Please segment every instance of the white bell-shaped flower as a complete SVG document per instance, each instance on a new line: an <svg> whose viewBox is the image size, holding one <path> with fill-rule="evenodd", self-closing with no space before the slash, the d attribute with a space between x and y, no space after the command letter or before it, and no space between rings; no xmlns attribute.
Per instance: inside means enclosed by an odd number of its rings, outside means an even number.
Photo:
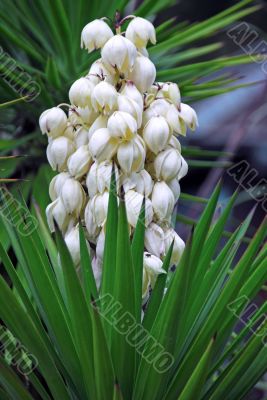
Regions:
<svg viewBox="0 0 267 400"><path fill-rule="evenodd" d="M91 209L92 211L94 224L99 227L103 226L106 220L108 207L109 192L108 191L104 191L103 193L95 195L92 199L91 202Z"/></svg>
<svg viewBox="0 0 267 400"><path fill-rule="evenodd" d="M104 160L109 160L113 157L116 152L118 145L118 141L115 137L111 137L109 130L106 128L102 128L97 130L92 134L92 135L89 141L89 152L90 152L93 159L99 162L106 161Z"/></svg>
<svg viewBox="0 0 267 400"><path fill-rule="evenodd" d="M159 181L160 180L168 181L176 177L182 166L182 158L180 154L176 149L172 148L168 148L159 153L156 157L154 161L154 166L156 177Z"/></svg>
<svg viewBox="0 0 267 400"><path fill-rule="evenodd" d="M137 52L136 48L131 41L121 35L116 35L109 39L102 49L101 54L102 60L107 67L116 68L119 72L124 73L132 69L137 55Z"/></svg>
<svg viewBox="0 0 267 400"><path fill-rule="evenodd" d="M96 243L96 239L101 229L96 223L95 220L92 210L91 205L91 200L89 200L85 208L84 214L84 218L87 231L90 242Z"/></svg>
<svg viewBox="0 0 267 400"><path fill-rule="evenodd" d="M166 100L162 99L157 99L153 101L152 101L147 109L144 111L143 115L143 119L142 123L144 127L146 124L152 117L161 116L166 118L166 116L171 105Z"/></svg>
<svg viewBox="0 0 267 400"><path fill-rule="evenodd" d="M87 107L91 105L91 96L93 89L95 85L91 82L89 78L82 77L74 82L71 87L69 91L69 97L71 104L73 104L77 106L82 108Z"/></svg>
<svg viewBox="0 0 267 400"><path fill-rule="evenodd" d="M193 132L198 126L198 120L197 115L194 109L188 105L184 103L181 103L180 108L180 113L179 111L181 126L182 124L182 134L185 135L186 133L186 126L190 128Z"/></svg>
<svg viewBox="0 0 267 400"><path fill-rule="evenodd" d="M130 80L132 80L139 91L143 93L147 91L151 86L155 80L156 76L156 70L155 66L150 59L146 57L139 54L136 59L133 68L130 72L128 76Z"/></svg>
<svg viewBox="0 0 267 400"><path fill-rule="evenodd" d="M171 180L167 182L166 182L169 187L172 191L174 196L175 202L179 199L181 191L180 186L180 185L178 177L176 177Z"/></svg>
<svg viewBox="0 0 267 400"><path fill-rule="evenodd" d="M47 158L53 170L57 170L61 172L65 170L66 170L67 165L67 161L70 155L75 151L75 147L72 141L65 137L61 136L51 140L48 145L46 155L47 153Z"/></svg>
<svg viewBox="0 0 267 400"><path fill-rule="evenodd" d="M101 115L97 117L94 122L90 127L88 133L88 139L90 140L92 136L95 131L102 128L106 128L107 126L108 116L104 115Z"/></svg>
<svg viewBox="0 0 267 400"><path fill-rule="evenodd" d="M50 137L56 138L57 137L63 134L63 133L67 126L67 117L65 113L61 108L57 107L53 107L53 108L46 110L40 115L39 120L39 124L42 134L46 134Z"/></svg>
<svg viewBox="0 0 267 400"><path fill-rule="evenodd" d="M102 260L96 257L95 256L92 260L92 268L96 284L97 289L99 289L101 284L102 274Z"/></svg>
<svg viewBox="0 0 267 400"><path fill-rule="evenodd" d="M123 95L119 95L118 98L118 110L130 114L136 121L138 130L140 128L142 121L142 110L136 101L127 96Z"/></svg>
<svg viewBox="0 0 267 400"><path fill-rule="evenodd" d="M121 140L130 140L136 135L137 129L137 123L133 116L126 112L122 111L115 111L109 118L107 123L107 127L109 130L111 136Z"/></svg>
<svg viewBox="0 0 267 400"><path fill-rule="evenodd" d="M117 107L117 97L118 95L116 89L110 84L104 81L102 81L93 88L91 99L92 105L95 111L102 112L105 114L108 114L114 111Z"/></svg>
<svg viewBox="0 0 267 400"><path fill-rule="evenodd" d="M99 260L103 261L104 254L105 240L105 231L103 227L97 239L96 246L96 256Z"/></svg>
<svg viewBox="0 0 267 400"><path fill-rule="evenodd" d="M113 33L109 26L102 20L98 19L95 20L87 24L83 29L81 35L81 48L85 48L87 49L89 53L97 49L102 48L105 44L113 35Z"/></svg>
<svg viewBox="0 0 267 400"><path fill-rule="evenodd" d="M47 206L46 211L46 216L48 225L51 232L55 232L55 227L54 220L55 220L60 230L63 232L66 230L70 221L71 217L67 212L63 203L60 197L59 197Z"/></svg>
<svg viewBox="0 0 267 400"><path fill-rule="evenodd" d="M160 181L155 183L152 193L152 203L154 212L159 220L162 221L169 221L170 218L172 214L174 208L175 202L174 196L172 191L169 187L164 181Z"/></svg>
<svg viewBox="0 0 267 400"><path fill-rule="evenodd" d="M79 229L79 225L76 225L67 232L64 238L66 244L71 255L73 262L76 268L80 263L81 258L80 253L80 242ZM87 247L89 252L90 252L90 247L88 242L86 242Z"/></svg>
<svg viewBox="0 0 267 400"><path fill-rule="evenodd" d="M83 107L85 108L79 107L74 106L70 108L69 113L69 119L71 123L75 126L76 125L80 126L81 125L91 125L96 118L97 118L98 114L92 107Z"/></svg>
<svg viewBox="0 0 267 400"><path fill-rule="evenodd" d="M78 128L75 133L74 141L76 148L78 148L82 146L87 145L89 141L88 134L88 129L87 129L82 126L83 127Z"/></svg>
<svg viewBox="0 0 267 400"><path fill-rule="evenodd" d="M133 172L139 171L144 168L145 156L146 155L144 142L140 136L136 134L136 137L130 141L121 143L118 147L117 156L118 162L120 166L124 173L129 174Z"/></svg>
<svg viewBox="0 0 267 400"><path fill-rule="evenodd" d="M136 227L140 213L143 202L144 196L137 192L133 190L129 190L125 195L125 202L127 215L127 219L129 223L132 227ZM146 198L145 203L145 225L148 226L151 222L153 218L153 211L152 204L150 199Z"/></svg>
<svg viewBox="0 0 267 400"><path fill-rule="evenodd" d="M81 184L76 180L72 178L68 178L65 182L62 187L61 191L60 196L67 212L67 213L72 214L78 218L84 206L85 200L85 193L83 188Z"/></svg>
<svg viewBox="0 0 267 400"><path fill-rule="evenodd" d="M91 66L89 70L88 75L90 76L91 80L95 85L99 83L102 80L111 84L114 85L116 84L116 76L115 71L111 71L111 70L106 68L106 67L102 61L102 59L99 59L94 62Z"/></svg>
<svg viewBox="0 0 267 400"><path fill-rule="evenodd" d="M173 135L172 135L168 144L167 148L172 148L176 149L180 154L181 152L181 145L178 139Z"/></svg>
<svg viewBox="0 0 267 400"><path fill-rule="evenodd" d="M158 275L162 274L162 273L166 274L166 272L162 267L163 263L162 262L159 258L154 255L147 252L145 252L143 261L144 263L143 272L143 276L142 295L143 299L148 295L150 286L153 289L157 279Z"/></svg>
<svg viewBox="0 0 267 400"><path fill-rule="evenodd" d="M105 190L109 191L112 173L112 161L104 161L100 163L96 162L91 166L86 179L86 184L88 192L90 198L94 197L98 193L102 194ZM118 168L114 162L116 185L118 191L119 181L119 173Z"/></svg>
<svg viewBox="0 0 267 400"><path fill-rule="evenodd" d="M92 162L92 159L88 148L88 144L80 147L69 157L67 165L70 173L75 179L78 179L87 173Z"/></svg>
<svg viewBox="0 0 267 400"><path fill-rule="evenodd" d="M67 137L69 139L74 142L75 142L76 128L76 126L72 124L72 123L68 121L67 124L67 125L63 133L63 136Z"/></svg>
<svg viewBox="0 0 267 400"><path fill-rule="evenodd" d="M180 168L178 172L177 178L180 180L185 176L187 175L188 171L188 165L184 158L181 155L181 164Z"/></svg>
<svg viewBox="0 0 267 400"><path fill-rule="evenodd" d="M171 264L177 265L180 260L183 253L185 247L185 243L184 242L175 231L174 229L170 228L164 230L164 237L165 255L166 255L173 241L174 241L173 250L171 258Z"/></svg>
<svg viewBox="0 0 267 400"><path fill-rule="evenodd" d="M178 134L185 135L186 129L184 123L181 119L179 112L176 106L172 105L171 104L166 115L166 119L169 124L174 132Z"/></svg>
<svg viewBox="0 0 267 400"><path fill-rule="evenodd" d="M146 228L145 233L145 247L148 252L158 257L161 257L164 253L165 249L164 240L164 232L162 228L157 224L153 222Z"/></svg>
<svg viewBox="0 0 267 400"><path fill-rule="evenodd" d="M181 96L179 88L177 84L175 83L169 82L165 82L167 83L159 83L161 86L161 88L158 93L158 97L162 96L169 100L170 101L176 106L178 107L180 105L181 101Z"/></svg>
<svg viewBox="0 0 267 400"><path fill-rule="evenodd" d="M122 91L121 89L121 94L130 98L136 102L139 106L142 111L143 111L144 105L144 101L143 96L139 91L132 81L126 81L125 86L124 84Z"/></svg>
<svg viewBox="0 0 267 400"><path fill-rule="evenodd" d="M56 200L60 195L61 189L63 185L68 178L70 178L70 174L67 172L62 172L54 176L49 185L49 194L52 201Z"/></svg>
<svg viewBox="0 0 267 400"><path fill-rule="evenodd" d="M129 175L126 175L122 176L122 184L124 188L125 192L126 192L131 189L133 189L146 197L150 196L151 193L153 188L153 181L149 173L144 169L143 169L139 172L135 172Z"/></svg>
<svg viewBox="0 0 267 400"><path fill-rule="evenodd" d="M134 17L136 18L132 19L127 28L125 34L126 38L132 41L138 49L141 48L146 47L149 40L152 44L156 44L156 36L155 29L152 23L145 19L140 17Z"/></svg>
<svg viewBox="0 0 267 400"><path fill-rule="evenodd" d="M165 148L169 141L171 136L171 131L169 126L165 118L161 116L153 117L148 121L143 130L143 137L146 144L151 151L156 154Z"/></svg>

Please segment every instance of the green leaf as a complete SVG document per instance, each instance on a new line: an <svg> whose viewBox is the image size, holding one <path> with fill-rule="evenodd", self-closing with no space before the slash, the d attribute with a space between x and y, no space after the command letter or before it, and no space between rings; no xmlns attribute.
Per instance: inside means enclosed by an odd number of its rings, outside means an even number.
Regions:
<svg viewBox="0 0 267 400"><path fill-rule="evenodd" d="M193 372L181 394L178 396L178 400L189 400L193 399L196 400L201 398L201 389L204 386L211 360L212 352L213 348L213 344L215 340L215 336L209 344L206 350L201 357L195 368Z"/></svg>
<svg viewBox="0 0 267 400"><path fill-rule="evenodd" d="M135 317L136 313L135 288L134 284L135 280L128 226L125 204L124 194L122 191L120 200L118 222L117 246L116 263L116 277L113 294L115 302L117 302L121 307L121 315L131 318L132 323L136 322ZM135 361L136 357L135 352L135 348L127 342L120 330L120 322L123 326L124 316L121 321L117 316L114 322L112 332L112 336L111 349L115 372L124 397L130 397L132 391L135 372ZM124 367L127 363L127 368Z"/></svg>

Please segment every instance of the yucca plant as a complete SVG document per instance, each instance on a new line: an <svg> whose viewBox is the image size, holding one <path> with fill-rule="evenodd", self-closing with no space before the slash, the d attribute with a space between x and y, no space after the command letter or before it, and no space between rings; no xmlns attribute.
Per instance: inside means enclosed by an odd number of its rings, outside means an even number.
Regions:
<svg viewBox="0 0 267 400"><path fill-rule="evenodd" d="M123 16L125 8L136 15L154 20L157 15L172 5L173 0L145 0L139 5L130 7L127 1L100 2L81 0L74 3L68 0L44 1L15 0L11 3L7 0L3 0L0 5L1 26L0 31L2 47L0 68L1 74L2 102L14 107L16 113L9 116L5 109L3 120L5 137L0 142L0 150L6 153L15 151L21 155L29 155L14 161L6 174L6 178L14 177L14 171L26 171L23 177L34 183L25 195L33 191L35 186L39 186L49 172L43 168L36 177L31 173L39 168L43 160L45 142L37 131L36 121L40 111L59 103L62 99L67 97L68 89L75 79L87 73L89 65L97 58L96 54L87 55L79 49L81 30L86 23L103 15L112 19L117 9ZM233 55L218 56L218 50L222 49L224 44L213 40L215 34L228 28L235 22L258 10L260 6L250 5L253 0L244 0L206 20L192 25L186 22L177 24L174 17L157 26L158 44L149 50L151 57L157 68L157 81L170 80L177 82L186 101L190 102L232 91L240 86L234 77L226 72L225 68L252 62L248 55ZM216 166L213 161L205 162L209 154L204 154L201 149L189 149L188 153L193 159L191 164L195 167L205 167ZM23 90L26 81L34 82L40 89L40 93L31 102ZM211 44L202 44L207 38L211 38ZM22 129L15 131L19 120ZM20 102L21 95L26 102ZM6 129L8 125L12 126L10 130Z"/></svg>
<svg viewBox="0 0 267 400"><path fill-rule="evenodd" d="M0 253L7 279L0 278L0 315L5 327L1 332L1 366L0 387L1 399L129 399L189 399L232 399L243 399L265 372L267 363L266 334L266 302L254 309L246 322L241 315L263 286L267 276L266 246L263 242L266 235L266 219L261 225L240 258L235 257L253 217L253 210L222 247L220 246L224 227L233 207L237 194L233 195L219 217L214 219L222 184L216 187L196 227L188 239L183 257L174 273L169 270L172 245L164 261L164 269L170 273L160 275L146 305L142 307L142 281L144 238L144 206L141 211L134 237L130 240L123 193L118 207L116 193L112 189L115 179L114 172L111 184L101 287L97 291L83 227L80 223L81 272L78 277L70 255L59 230L51 237L36 205L36 214L39 224L23 203L19 203L1 187L1 223L8 232L18 262L17 269L1 244Z"/></svg>

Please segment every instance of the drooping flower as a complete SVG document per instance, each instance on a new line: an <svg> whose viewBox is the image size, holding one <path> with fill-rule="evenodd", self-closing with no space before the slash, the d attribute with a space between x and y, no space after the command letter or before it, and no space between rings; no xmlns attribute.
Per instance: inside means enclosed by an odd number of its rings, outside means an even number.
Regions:
<svg viewBox="0 0 267 400"><path fill-rule="evenodd" d="M89 53L96 49L102 48L107 41L113 36L113 33L110 27L102 20L97 19L87 24L83 29L81 35L81 48L84 48L83 47L87 49Z"/></svg>

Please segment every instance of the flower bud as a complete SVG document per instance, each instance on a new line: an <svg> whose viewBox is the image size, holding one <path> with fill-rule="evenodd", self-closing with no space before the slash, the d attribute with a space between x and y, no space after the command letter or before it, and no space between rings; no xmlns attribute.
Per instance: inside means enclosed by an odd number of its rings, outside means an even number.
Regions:
<svg viewBox="0 0 267 400"><path fill-rule="evenodd" d="M154 166L156 177L156 178L160 180L168 181L176 177L182 166L182 158L180 154L177 150L173 148L170 148L158 153L154 161Z"/></svg>
<svg viewBox="0 0 267 400"><path fill-rule="evenodd" d="M52 201L56 200L60 195L61 189L63 185L68 178L70 178L70 174L67 172L62 172L55 176L54 176L50 183L49 188L49 194Z"/></svg>
<svg viewBox="0 0 267 400"><path fill-rule="evenodd" d="M125 34L126 38L130 40L134 43L137 48L142 48L147 46L148 41L149 41L153 44L157 43L156 42L156 36L155 29L152 23L145 19L140 17L134 17L136 18L132 19L127 28Z"/></svg>
<svg viewBox="0 0 267 400"><path fill-rule="evenodd" d="M85 145L80 147L69 157L67 165L70 173L75 179L78 179L87 173L89 169L89 167L92 162L91 156L89 152L88 147L89 146Z"/></svg>
<svg viewBox="0 0 267 400"><path fill-rule="evenodd" d="M69 224L70 218L69 214L68 214L60 197L47 206L46 211L46 216L48 225L51 232L55 232L55 227L54 220L55 220L60 230L64 232Z"/></svg>
<svg viewBox="0 0 267 400"><path fill-rule="evenodd" d="M137 192L133 190L129 190L125 195L125 201L127 216L128 223L133 227L136 227L140 213L143 202L144 196ZM148 226L151 222L153 218L153 211L151 201L150 199L146 198L145 203L145 226Z"/></svg>
<svg viewBox="0 0 267 400"><path fill-rule="evenodd" d="M174 239L173 253L172 251L171 261L171 264L177 265L180 260L185 247L185 243L184 242L175 231L174 229L170 228L169 228L164 231L164 240L165 252L164 250L165 255L166 255Z"/></svg>
<svg viewBox="0 0 267 400"><path fill-rule="evenodd" d="M89 142L92 136L95 131L102 128L106 128L107 127L107 123L108 117L103 115L100 115L94 122L89 129L88 134Z"/></svg>
<svg viewBox="0 0 267 400"><path fill-rule="evenodd" d="M90 198L94 197L98 193L102 194L105 190L109 191L112 173L112 161L104 161L100 163L95 162L91 167L88 173L86 180L86 184L88 189L88 193ZM115 169L116 185L118 190L119 174L118 168L114 162Z"/></svg>
<svg viewBox="0 0 267 400"><path fill-rule="evenodd" d="M115 86L116 82L116 78L115 71L111 71L105 67L104 62L103 64L102 59L99 59L94 62L91 66L89 71L88 74L90 76L91 80L95 85L99 83L102 80Z"/></svg>
<svg viewBox="0 0 267 400"><path fill-rule="evenodd" d="M142 111L143 111L144 105L143 95L141 94L132 81L127 81L123 88L121 92L121 94L130 98L136 102L139 106Z"/></svg>
<svg viewBox="0 0 267 400"><path fill-rule="evenodd" d="M102 112L105 114L108 114L116 110L117 104L117 97L118 95L116 89L110 84L106 82L102 81L94 87L91 98L92 105L95 110L95 111Z"/></svg>
<svg viewBox="0 0 267 400"><path fill-rule="evenodd" d="M73 104L82 108L90 106L91 102L91 94L93 89L95 85L89 80L89 78L82 77L74 82L71 87L69 91L69 97L71 104Z"/></svg>
<svg viewBox="0 0 267 400"><path fill-rule="evenodd" d="M126 112L120 111L115 111L109 118L107 123L107 127L109 130L111 136L116 138L118 139L131 140L135 135L137 131L137 125L136 121L133 117L133 116Z"/></svg>
<svg viewBox="0 0 267 400"><path fill-rule="evenodd" d="M118 69L118 71L124 73L132 69L137 55L137 51L136 48L131 41L124 37L120 35L116 35L111 38L108 41L104 46L101 52L102 60L105 65Z"/></svg>
<svg viewBox="0 0 267 400"><path fill-rule="evenodd" d="M158 225L156 223L152 222L147 228L145 231L145 247L149 253L151 253L157 257L161 257L165 250L164 241L164 232L162 228Z"/></svg>
<svg viewBox="0 0 267 400"><path fill-rule="evenodd" d="M66 209L67 213L72 214L78 218L83 208L85 200L85 193L81 184L76 180L72 178L68 178L65 182L62 187L60 195L63 203Z"/></svg>
<svg viewBox="0 0 267 400"><path fill-rule="evenodd" d="M134 117L137 123L137 128L140 128L142 121L142 109L141 109L136 101L124 95L119 95L118 98L118 110L124 112L128 113L133 117Z"/></svg>
<svg viewBox="0 0 267 400"><path fill-rule="evenodd" d="M131 79L134 83L139 91L143 93L147 91L151 86L155 80L156 74L156 69L154 65L150 59L144 56L140 55L138 55L135 61L133 68L130 72L129 75L129 79Z"/></svg>
<svg viewBox="0 0 267 400"><path fill-rule="evenodd" d="M61 108L57 107L52 108L45 111L40 115L39 122L40 129L43 135L44 134L46 133L49 137L55 138L59 136L62 135L67 125L67 117L65 113Z"/></svg>
<svg viewBox="0 0 267 400"><path fill-rule="evenodd" d="M89 151L94 160L101 162L106 160L110 160L114 155L116 152L118 144L118 142L116 138L110 136L110 131L106 128L102 128L95 131L89 141Z"/></svg>
<svg viewBox="0 0 267 400"><path fill-rule="evenodd" d="M181 191L178 177L175 177L175 178L167 182L167 184L172 191L174 196L175 202L179 199Z"/></svg>
<svg viewBox="0 0 267 400"><path fill-rule="evenodd" d="M79 229L79 225L76 225L76 226L69 230L66 234L64 239L72 258L73 262L76 268L80 263L81 256L80 249L80 242ZM89 243L86 242L87 247L90 253L90 248Z"/></svg>
<svg viewBox="0 0 267 400"><path fill-rule="evenodd" d="M88 145L88 140L89 142L88 135L88 130L83 127L80 127L75 133L74 142L77 148L82 147L80 146Z"/></svg>
<svg viewBox="0 0 267 400"><path fill-rule="evenodd" d="M175 202L174 196L171 190L168 186L164 181L160 181L162 182L156 182L153 189L152 194L152 204L154 212L159 220L162 221L168 221L170 218L174 208Z"/></svg>
<svg viewBox="0 0 267 400"><path fill-rule="evenodd" d="M59 137L54 139L49 142L47 149L47 158L53 170L63 171L66 170L68 157L75 151L75 148L73 142L67 138L62 136Z"/></svg>
<svg viewBox="0 0 267 400"><path fill-rule="evenodd" d="M89 200L85 208L84 215L85 223L88 234L88 237L91 242L96 243L96 239L100 231L100 229L96 224L93 214L91 206L91 200Z"/></svg>
<svg viewBox="0 0 267 400"><path fill-rule="evenodd" d="M168 124L165 118L161 116L156 117L152 117L147 123L144 128L143 133L143 137L145 142L150 150L155 154L156 154L165 148L171 136L171 132Z"/></svg>
<svg viewBox="0 0 267 400"><path fill-rule="evenodd" d="M98 194L93 197L91 201L91 209L92 211L94 224L99 227L103 226L106 220L108 207L108 203L109 195L108 191L106 191L101 194Z"/></svg>
<svg viewBox="0 0 267 400"><path fill-rule="evenodd" d="M194 109L188 105L183 103L182 102L180 107L181 109L179 114L180 116L182 128L182 134L184 134L185 136L186 130L186 126L187 126L192 130L194 131L198 125L198 120L197 115Z"/></svg>
<svg viewBox="0 0 267 400"><path fill-rule="evenodd" d="M81 35L81 48L85 48L87 49L89 53L97 49L102 48L105 44L113 35L113 33L109 26L102 20L97 19L87 24L83 29Z"/></svg>
<svg viewBox="0 0 267 400"><path fill-rule="evenodd" d="M118 162L122 170L127 174L138 171L144 168L145 156L145 146L144 142L140 136L136 134L136 137L130 141L121 143L118 148L117 152L117 156Z"/></svg>

